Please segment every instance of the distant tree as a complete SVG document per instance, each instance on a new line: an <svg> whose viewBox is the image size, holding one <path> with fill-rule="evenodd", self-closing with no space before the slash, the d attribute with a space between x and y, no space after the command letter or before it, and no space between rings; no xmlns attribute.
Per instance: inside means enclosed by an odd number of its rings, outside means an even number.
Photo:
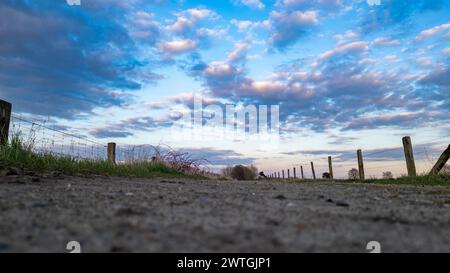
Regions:
<svg viewBox="0 0 450 273"><path fill-rule="evenodd" d="M231 177L233 166L228 166L223 169L222 170L222 175L225 177Z"/></svg>
<svg viewBox="0 0 450 273"><path fill-rule="evenodd" d="M257 169L257 168L252 165L249 167L241 165L237 165L232 168L231 175L232 178L238 180L251 180L255 179L258 174Z"/></svg>
<svg viewBox="0 0 450 273"><path fill-rule="evenodd" d="M385 171L387 172L383 172L382 177L384 179L392 179L394 178L392 172L390 171Z"/></svg>
<svg viewBox="0 0 450 273"><path fill-rule="evenodd" d="M357 169L353 168L352 169L348 171L348 176L350 180L357 180L359 177L359 171Z"/></svg>
<svg viewBox="0 0 450 273"><path fill-rule="evenodd" d="M249 166L250 169L255 179L258 175L260 173L258 172L258 168L252 164L252 165Z"/></svg>

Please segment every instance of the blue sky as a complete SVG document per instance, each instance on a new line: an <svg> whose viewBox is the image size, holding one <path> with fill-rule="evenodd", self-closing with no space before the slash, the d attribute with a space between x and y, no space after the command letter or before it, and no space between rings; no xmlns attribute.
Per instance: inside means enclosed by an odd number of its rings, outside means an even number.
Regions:
<svg viewBox="0 0 450 273"><path fill-rule="evenodd" d="M16 112L36 118L46 119L103 142L114 141L125 144L165 144L207 157L215 168L234 163L253 163L267 172L308 163L311 159L325 165L327 155L334 155L343 172L353 164L352 154L358 147L372 152L382 148L399 146L401 135L411 135L414 142L423 144L440 137L444 142L423 147L431 153L439 151L449 136L450 78L450 0L425 1L381 0L381 5L370 5L365 1L325 0L225 0L208 1L130 0L82 0L80 6L68 6L65 0L3 0L0 4L0 97L12 102ZM216 137L195 141L168 137L174 117L174 106L183 105L189 109L194 96L202 96L204 101L211 104L233 104L280 105L280 140L275 144L252 141L232 141ZM398 166L402 155L397 153L382 168L391 168L398 176L405 171ZM423 157L423 170L429 167ZM379 174L381 170L374 170L373 175Z"/></svg>

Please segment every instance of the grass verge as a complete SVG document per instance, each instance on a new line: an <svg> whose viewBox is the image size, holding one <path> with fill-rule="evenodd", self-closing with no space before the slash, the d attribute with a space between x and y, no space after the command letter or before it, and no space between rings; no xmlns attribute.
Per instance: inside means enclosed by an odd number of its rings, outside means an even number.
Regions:
<svg viewBox="0 0 450 273"><path fill-rule="evenodd" d="M422 175L414 177L402 177L394 179L368 179L363 181L357 180L344 180L346 179L338 180L332 180L334 181L326 180L299 180L297 181L310 183L319 182L330 182L354 184L369 184L392 185L420 185L418 186L427 185L437 185L450 186L450 174L440 174L431 176L427 175Z"/></svg>
<svg viewBox="0 0 450 273"><path fill-rule="evenodd" d="M442 173L444 174L434 175L433 176L427 175L422 175L414 177L402 177L394 179L368 179L363 181L357 180L340 179L332 180L320 179L314 180L310 179L300 180L299 179L293 180L271 180L274 181L292 182L305 183L337 183L360 184L368 184L391 185L414 185L418 186L427 185L435 185L450 186L450 174Z"/></svg>
<svg viewBox="0 0 450 273"><path fill-rule="evenodd" d="M450 185L450 174L440 174L438 175L424 175L413 177L402 177L395 179L371 179L364 181L364 183L383 184L407 185Z"/></svg>
<svg viewBox="0 0 450 273"><path fill-rule="evenodd" d="M41 173L57 171L67 175L101 175L118 176L141 177L179 177L194 178L205 178L199 175L191 175L180 172L168 166L163 162L152 162L146 161L125 163L121 164L116 164L103 160L79 160L74 158L55 156L51 154L39 154L33 153L31 148L26 146L18 137L13 137L9 144L0 145L0 169L11 167L20 168L27 171L37 172Z"/></svg>

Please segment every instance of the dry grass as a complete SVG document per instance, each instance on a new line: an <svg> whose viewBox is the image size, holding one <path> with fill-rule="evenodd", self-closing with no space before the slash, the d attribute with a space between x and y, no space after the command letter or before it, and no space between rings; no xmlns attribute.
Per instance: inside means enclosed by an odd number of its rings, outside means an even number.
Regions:
<svg viewBox="0 0 450 273"><path fill-rule="evenodd" d="M11 139L9 143L0 146L0 168L14 167L29 171L38 172L46 172L57 171L68 175L91 174L118 176L148 177L165 176L179 177L184 176L192 178L205 178L201 175L203 172L200 167L200 160L192 159L187 153L178 153L173 150L168 150L164 152L160 148L154 147L155 154L148 158L138 158L131 161L122 162L114 164L106 160L96 159L81 159L52 153L51 151L45 152L34 152L33 147L34 139L24 140L19 134L15 134Z"/></svg>

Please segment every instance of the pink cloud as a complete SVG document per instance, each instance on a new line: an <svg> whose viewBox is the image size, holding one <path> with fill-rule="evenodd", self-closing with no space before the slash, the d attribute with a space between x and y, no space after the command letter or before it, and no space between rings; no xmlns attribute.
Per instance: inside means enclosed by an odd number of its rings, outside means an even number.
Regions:
<svg viewBox="0 0 450 273"><path fill-rule="evenodd" d="M439 25L429 29L423 31L416 37L416 41L421 42L430 38L446 30L450 29L450 23L446 23L446 24Z"/></svg>

